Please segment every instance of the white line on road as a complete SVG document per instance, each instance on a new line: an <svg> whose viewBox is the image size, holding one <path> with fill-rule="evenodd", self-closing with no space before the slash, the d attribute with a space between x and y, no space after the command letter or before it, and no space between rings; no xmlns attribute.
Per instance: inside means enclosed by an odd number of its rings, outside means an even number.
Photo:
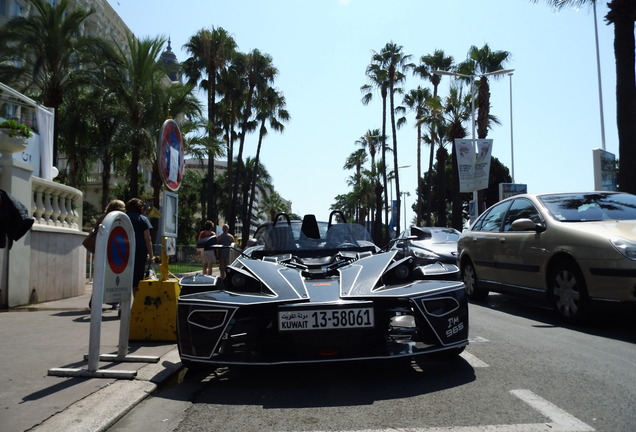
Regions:
<svg viewBox="0 0 636 432"><path fill-rule="evenodd" d="M543 398L528 390L521 389L509 391L548 418L553 422L550 430L587 432L596 430L585 423L580 421L574 417Z"/></svg>
<svg viewBox="0 0 636 432"><path fill-rule="evenodd" d="M482 368L489 367L489 365L468 352L464 351L461 355L461 357L465 360L474 368Z"/></svg>
<svg viewBox="0 0 636 432"><path fill-rule="evenodd" d="M496 425L471 426L459 427L411 428L369 429L361 430L339 431L342 432L593 432L595 429L564 411L548 401L528 390L521 389L519 390L511 390L510 393L516 396L549 419L548 423L539 423Z"/></svg>

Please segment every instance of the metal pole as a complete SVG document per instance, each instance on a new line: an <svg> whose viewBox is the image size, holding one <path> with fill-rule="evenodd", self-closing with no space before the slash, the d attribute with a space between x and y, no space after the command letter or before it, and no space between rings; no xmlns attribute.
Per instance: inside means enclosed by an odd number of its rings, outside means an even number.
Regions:
<svg viewBox="0 0 636 432"><path fill-rule="evenodd" d="M513 96L512 91L512 77L513 73L512 72L508 74L510 78L510 130L511 138L510 136L511 146L511 159L512 179L512 183L515 183L514 157L513 131L513 105L512 101Z"/></svg>
<svg viewBox="0 0 636 432"><path fill-rule="evenodd" d="M602 149L605 150L606 148L605 137L604 122L603 101L602 92L601 75L600 56L598 36L597 20L596 9L596 1L593 1L594 23L597 64L598 89L599 97L600 119L601 127L601 131Z"/></svg>
<svg viewBox="0 0 636 432"><path fill-rule="evenodd" d="M476 132L475 127L476 129L475 118L475 108L474 85L475 75L470 75L471 95L471 112L472 134L472 144L474 148L476 144ZM479 211L478 192L476 189L473 193L473 199L475 206L475 220L479 215Z"/></svg>

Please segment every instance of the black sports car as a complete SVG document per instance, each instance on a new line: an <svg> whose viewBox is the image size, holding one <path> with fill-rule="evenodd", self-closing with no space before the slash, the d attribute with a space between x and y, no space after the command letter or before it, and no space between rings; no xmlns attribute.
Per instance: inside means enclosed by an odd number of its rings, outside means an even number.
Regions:
<svg viewBox="0 0 636 432"><path fill-rule="evenodd" d="M361 225L345 223L341 212L332 212L326 230L320 230L313 214L305 216L295 236L289 216L281 214L260 230L256 245L245 250L227 269L226 278L198 275L181 278L181 294L178 300L177 323L178 345L182 361L186 366L209 365L260 365L392 358L431 354L444 358L458 356L468 343L468 309L463 282L442 280L457 270L456 266L438 263L424 266L416 266L412 257L397 259L395 251L380 252ZM334 223L336 216L340 216L340 223Z"/></svg>

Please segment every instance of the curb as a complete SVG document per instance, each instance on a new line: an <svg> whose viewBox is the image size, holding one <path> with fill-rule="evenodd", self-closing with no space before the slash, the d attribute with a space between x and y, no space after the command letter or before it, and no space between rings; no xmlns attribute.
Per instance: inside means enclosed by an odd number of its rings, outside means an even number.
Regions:
<svg viewBox="0 0 636 432"><path fill-rule="evenodd" d="M99 432L106 431L138 404L155 391L161 384L166 382L183 368L177 349L175 348L159 358L159 363L145 365L139 369L136 378L132 380L119 380L74 403L62 411L49 418L40 424L29 430L35 432L48 432L53 430L68 432Z"/></svg>

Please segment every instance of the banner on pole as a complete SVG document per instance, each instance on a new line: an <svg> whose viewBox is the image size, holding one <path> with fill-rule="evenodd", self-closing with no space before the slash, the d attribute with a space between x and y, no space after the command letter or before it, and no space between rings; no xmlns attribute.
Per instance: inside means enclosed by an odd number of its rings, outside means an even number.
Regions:
<svg viewBox="0 0 636 432"><path fill-rule="evenodd" d="M490 163L492 151L492 139L480 139L476 140L468 139L456 139L455 142L459 176L460 192L472 192L487 188L489 179Z"/></svg>

